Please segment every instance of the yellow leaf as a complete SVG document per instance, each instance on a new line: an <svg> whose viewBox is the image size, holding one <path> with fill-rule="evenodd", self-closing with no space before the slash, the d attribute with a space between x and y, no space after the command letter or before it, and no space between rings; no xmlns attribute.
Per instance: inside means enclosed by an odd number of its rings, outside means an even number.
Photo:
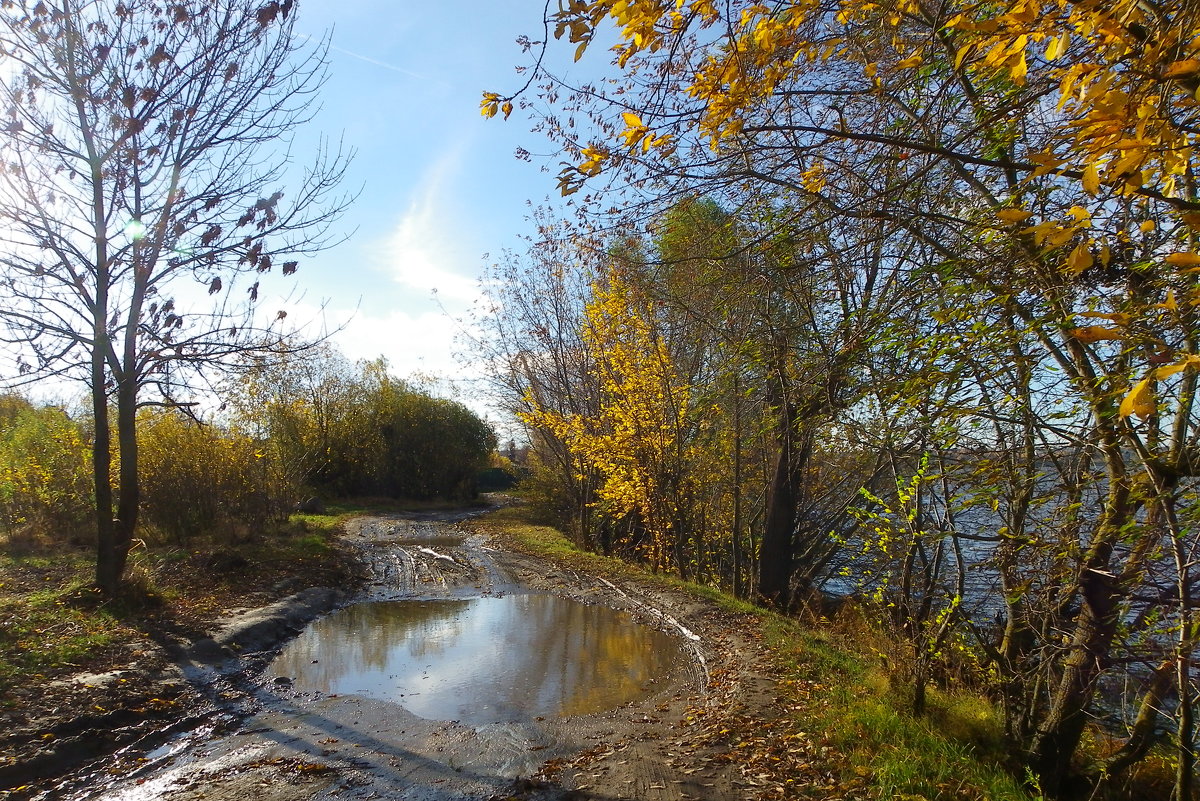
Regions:
<svg viewBox="0 0 1200 801"><path fill-rule="evenodd" d="M1045 59L1052 62L1058 58L1067 48L1070 39L1070 35L1067 31L1059 36L1050 40L1045 51Z"/></svg>
<svg viewBox="0 0 1200 801"><path fill-rule="evenodd" d="M1087 165L1083 173L1082 180L1083 187L1086 192L1091 195L1096 195L1099 189L1100 182L1098 169L1094 163Z"/></svg>
<svg viewBox="0 0 1200 801"><path fill-rule="evenodd" d="M1062 165L1065 161L1051 153L1043 152L1030 152L1027 157L1030 162L1038 165L1033 173L1033 177L1038 177L1048 174Z"/></svg>
<svg viewBox="0 0 1200 801"><path fill-rule="evenodd" d="M508 119L513 109L513 104L509 101L505 101L500 107L504 119Z"/></svg>
<svg viewBox="0 0 1200 801"><path fill-rule="evenodd" d="M1100 326L1087 326L1079 328L1073 329L1068 332L1081 342L1090 343L1101 341L1122 341L1127 338L1125 334L1120 328Z"/></svg>
<svg viewBox="0 0 1200 801"><path fill-rule="evenodd" d="M1200 60L1192 58L1176 61L1166 67L1163 71L1162 75L1164 79L1177 79L1190 77L1200 72Z"/></svg>
<svg viewBox="0 0 1200 801"><path fill-rule="evenodd" d="M1067 272L1071 275L1075 276L1080 274L1092 266L1094 261L1088 242L1080 242L1072 251L1068 257L1067 264Z"/></svg>
<svg viewBox="0 0 1200 801"><path fill-rule="evenodd" d="M1146 220L1139 224L1139 230L1143 233L1149 233L1153 232L1156 228L1156 223L1152 220Z"/></svg>
<svg viewBox="0 0 1200 801"><path fill-rule="evenodd" d="M1200 266L1200 254L1188 252L1176 252L1165 256L1164 261L1168 264L1179 267L1193 267Z"/></svg>
<svg viewBox="0 0 1200 801"><path fill-rule="evenodd" d="M899 69L911 69L921 65L923 62L923 56L916 54L906 58L897 63L896 67Z"/></svg>
<svg viewBox="0 0 1200 801"><path fill-rule="evenodd" d="M1060 247L1064 245L1071 239L1075 232L1070 228L1063 228L1056 226L1048 226L1040 237L1039 244L1046 250L1052 250Z"/></svg>
<svg viewBox="0 0 1200 801"><path fill-rule="evenodd" d="M1120 404L1119 413L1120 417L1125 418L1135 414L1140 418L1145 419L1154 413L1156 409L1154 394L1150 387L1152 377L1148 376L1136 384L1125 397Z"/></svg>
<svg viewBox="0 0 1200 801"><path fill-rule="evenodd" d="M1024 86L1028 68L1024 50L1021 50L1018 56L1014 59L1009 71L1010 76L1014 83L1020 86Z"/></svg>
<svg viewBox="0 0 1200 801"><path fill-rule="evenodd" d="M1173 289L1168 289L1166 297L1163 303L1156 304L1156 308L1161 308L1173 312L1179 310Z"/></svg>
<svg viewBox="0 0 1200 801"><path fill-rule="evenodd" d="M640 117L636 114L628 112L623 112L622 118L628 128L640 128L645 127Z"/></svg>
<svg viewBox="0 0 1200 801"><path fill-rule="evenodd" d="M1129 314L1120 312L1114 313L1088 312L1082 312L1076 316L1082 317L1107 320L1115 323L1121 326L1128 326L1131 321L1131 317Z"/></svg>
<svg viewBox="0 0 1200 801"><path fill-rule="evenodd" d="M1189 365L1189 361L1185 360L1172 364L1163 366L1155 369L1152 374L1155 379L1165 379L1185 370Z"/></svg>
<svg viewBox="0 0 1200 801"><path fill-rule="evenodd" d="M1031 212L1021 209L1002 209L996 212L996 217L1005 223L1014 224L1018 224L1024 222L1033 216Z"/></svg>

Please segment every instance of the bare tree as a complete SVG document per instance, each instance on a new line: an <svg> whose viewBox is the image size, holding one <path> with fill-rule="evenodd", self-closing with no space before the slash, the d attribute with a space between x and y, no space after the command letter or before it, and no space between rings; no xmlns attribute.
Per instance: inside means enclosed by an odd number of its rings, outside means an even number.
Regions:
<svg viewBox="0 0 1200 801"><path fill-rule="evenodd" d="M89 386L95 418L94 477L98 543L96 583L108 595L118 590L139 515L136 410L146 403L183 404L196 378L250 349L280 346L285 311L257 312L261 277L272 270L292 275L300 257L329 245L329 226L349 201L335 193L348 159L323 147L290 193L281 188L291 159L289 136L312 116L314 97L324 78L324 49L294 35L294 0L261 3L256 0L42 0L0 4L0 44L6 64L0 75L0 223L3 339L23 381L53 375L81 380ZM117 480L112 480L114 458L120 462ZM117 418L112 442L110 414Z"/></svg>

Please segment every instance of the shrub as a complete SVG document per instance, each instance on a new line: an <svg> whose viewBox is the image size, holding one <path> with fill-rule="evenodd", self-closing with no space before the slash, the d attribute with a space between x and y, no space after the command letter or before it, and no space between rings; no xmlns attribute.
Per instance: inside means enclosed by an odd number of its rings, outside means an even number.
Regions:
<svg viewBox="0 0 1200 801"><path fill-rule="evenodd" d="M277 459L248 435L200 424L173 410L144 411L140 417L141 436L139 472L142 486L142 504L146 522L158 532L181 543L206 532L231 538L243 537L287 518L296 490Z"/></svg>
<svg viewBox="0 0 1200 801"><path fill-rule="evenodd" d="M14 396L4 396L0 401L0 527L9 537L42 534L58 539L81 537L91 521L93 502L89 451L79 426L63 409L51 406L36 408L28 402Z"/></svg>

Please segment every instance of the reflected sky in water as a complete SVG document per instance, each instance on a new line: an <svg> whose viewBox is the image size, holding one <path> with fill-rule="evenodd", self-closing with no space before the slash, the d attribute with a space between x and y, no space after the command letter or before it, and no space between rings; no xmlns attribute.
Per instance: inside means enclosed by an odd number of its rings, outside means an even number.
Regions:
<svg viewBox="0 0 1200 801"><path fill-rule="evenodd" d="M607 710L654 692L651 680L666 677L684 657L678 640L635 622L627 613L547 595L510 595L464 600L379 602L354 605L317 621L287 647L271 666L272 674L293 678L297 690L360 695L397 702L421 717L478 724L586 714Z"/></svg>

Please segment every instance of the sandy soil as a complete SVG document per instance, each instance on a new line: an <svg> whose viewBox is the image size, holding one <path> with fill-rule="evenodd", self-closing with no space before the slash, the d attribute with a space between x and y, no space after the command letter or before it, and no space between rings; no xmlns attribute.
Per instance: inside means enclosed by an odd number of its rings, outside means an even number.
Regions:
<svg viewBox="0 0 1200 801"><path fill-rule="evenodd" d="M654 801L742 799L759 795L755 776L734 755L729 720L768 722L779 713L774 682L750 621L688 595L628 581L616 582L582 574L517 551L489 535L486 524L472 524L468 512L360 518L349 525L345 540L364 566L365 587L352 600L459 598L518 592L544 592L629 611L641 622L677 637L687 655L648 698L593 715L481 725L421 719L398 705L359 696L300 692L267 668L274 653L310 619L352 598L337 588L297 593L283 603L240 613L180 650L175 665L162 665L156 683L199 701L182 705L171 726L155 721L152 732L140 732L129 747L52 782L41 781L18 795L43 799L148 801L152 799L289 801L303 799L644 799Z"/></svg>

